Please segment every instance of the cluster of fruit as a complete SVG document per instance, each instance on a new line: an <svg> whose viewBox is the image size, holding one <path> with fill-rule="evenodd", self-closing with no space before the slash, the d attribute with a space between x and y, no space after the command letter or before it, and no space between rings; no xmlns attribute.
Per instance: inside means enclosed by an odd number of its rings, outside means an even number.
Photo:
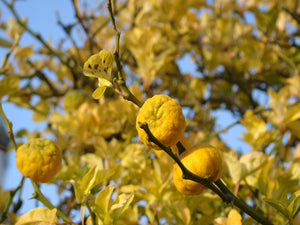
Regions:
<svg viewBox="0 0 300 225"><path fill-rule="evenodd" d="M139 111L136 122L136 126L139 136L143 143L153 148L157 151L162 150L156 145L148 140L148 134L139 125L146 122L152 134L163 144L167 146L170 146L174 154L179 154L176 145L179 141L184 141L184 133L186 122L181 107L177 101L166 95L155 95L154 97L147 99ZM183 165L191 172L200 177L210 179L213 183L220 178L222 171L222 159L217 149L211 145L205 144L200 144L189 149L180 154L179 158ZM199 183L188 179L184 179L182 171L178 164L175 162L173 169L173 180L177 190L186 195L197 195L207 188Z"/></svg>
<svg viewBox="0 0 300 225"><path fill-rule="evenodd" d="M163 144L167 146L171 146L172 151L177 155L184 166L191 172L200 177L210 179L213 183L221 176L222 170L222 160L217 149L210 145L204 144L195 146L179 154L176 144L180 141L185 145L184 131L186 126L186 121L179 103L174 99L166 95L155 95L154 97L147 99L139 111L136 122L136 127L140 138L143 143L153 148L158 152L162 150L155 144L148 140L148 134L139 125L146 122L152 134ZM60 151L51 140L44 138L36 138L30 140L17 149L16 158L16 163L18 168L23 175L30 178L36 182L49 182L57 173L61 165L62 156ZM173 169L173 180L177 189L184 194L189 195L197 195L207 188L199 183L188 179L184 179L181 168L175 163Z"/></svg>

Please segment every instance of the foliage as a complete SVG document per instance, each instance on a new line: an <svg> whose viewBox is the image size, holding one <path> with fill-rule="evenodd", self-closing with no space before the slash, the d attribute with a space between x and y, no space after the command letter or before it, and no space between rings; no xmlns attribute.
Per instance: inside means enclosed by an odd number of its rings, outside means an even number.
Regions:
<svg viewBox="0 0 300 225"><path fill-rule="evenodd" d="M242 200L250 204L254 210L268 217L273 224L299 224L300 132L300 89L299 38L300 12L298 1L255 0L247 1L223 0L206 1L190 0L128 0L112 2L112 10L108 12L106 2L100 1L89 10L78 0L72 0L75 16L73 23L66 24L58 16L58 23L65 33L60 45L54 45L27 24L26 18L20 18L15 8L20 2L1 0L12 13L13 17L1 23L0 29L5 30L6 36L0 38L0 46L6 50L0 69L0 92L1 102L11 102L21 107L32 110L32 121L48 124L43 130L32 132L22 130L15 133L16 143L13 133L9 132L14 149L24 140L46 136L51 136L63 154L63 164L57 176L51 181L58 189L58 195L63 192L69 194L55 207L43 196L35 182L33 198L44 203L46 208L35 208L20 217L19 212L21 201L12 197L23 190L23 178L18 187L9 193L0 189L0 201L1 223L12 224L16 222L23 224L27 221L68 222L92 224L137 224L145 221L149 224L246 224L256 223L254 219L243 214L240 209L222 201L215 192L208 190L197 196L185 196L177 191L172 181L173 160L164 153L157 158L152 148L146 146L139 141L135 125L138 109L142 102L156 94L166 94L176 99L184 109L187 121L185 132L188 148L198 143L208 143L218 148L225 162L222 180ZM246 153L235 148L233 143L221 139L222 135L237 124L243 126L242 140L252 149ZM212 113L220 109L228 111L236 118L236 122L219 131ZM99 82L84 75L89 66L85 62L103 50L99 63L108 71L89 71ZM191 64L195 70L187 72L182 70L181 63L187 56L192 60ZM80 91L80 101L66 100L73 90ZM20 38L29 34L33 39L32 43L21 45ZM44 218L32 218L38 212L43 212ZM71 41L72 45L64 48L65 41ZM12 131L11 124L6 120L7 128ZM70 107L64 108L64 103L69 101ZM91 95L98 100L87 97L84 93ZM114 62L102 60L111 57ZM260 99L267 96L266 103Z"/></svg>

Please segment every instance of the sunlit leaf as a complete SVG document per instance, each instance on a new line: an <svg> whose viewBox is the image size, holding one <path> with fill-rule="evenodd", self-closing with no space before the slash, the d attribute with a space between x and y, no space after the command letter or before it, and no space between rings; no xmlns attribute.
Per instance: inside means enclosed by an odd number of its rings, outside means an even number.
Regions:
<svg viewBox="0 0 300 225"><path fill-rule="evenodd" d="M242 155L240 159L240 164L241 162L244 168L243 175L244 176L246 176L254 172L261 167L267 162L267 157L264 153L255 151L251 152L249 152Z"/></svg>
<svg viewBox="0 0 300 225"><path fill-rule="evenodd" d="M12 76L6 76L1 80L0 81L0 99L3 96L11 94L17 91L19 87L19 78L16 76L10 75Z"/></svg>
<svg viewBox="0 0 300 225"><path fill-rule="evenodd" d="M97 178L96 180L99 171L97 167L95 166L96 167L92 167L88 172L82 179L80 186L80 188L82 192L85 196L87 196L89 195L91 190L97 183Z"/></svg>
<svg viewBox="0 0 300 225"><path fill-rule="evenodd" d="M281 201L273 199L267 198L265 199L264 200L264 201L280 212L288 219L290 218L290 215L288 210L287 209L286 205L284 205Z"/></svg>
<svg viewBox="0 0 300 225"><path fill-rule="evenodd" d="M40 100L34 107L34 109L35 109L32 115L32 120L36 122L40 122L46 120L47 118L48 113L50 109L50 105L48 101L44 100Z"/></svg>
<svg viewBox="0 0 300 225"><path fill-rule="evenodd" d="M109 211L109 206L111 197L114 190L114 186L113 185L109 185L104 188L104 189L99 192L95 200L96 210L97 215L103 220L105 218Z"/></svg>
<svg viewBox="0 0 300 225"><path fill-rule="evenodd" d="M111 205L112 216L115 222L116 221L117 221L120 216L126 211L133 200L134 199L134 195L133 193L131 194L120 194L114 202L112 206Z"/></svg>
<svg viewBox="0 0 300 225"><path fill-rule="evenodd" d="M21 57L26 56L24 57L28 57L30 56L34 53L33 48L33 46L26 46L22 47L18 47L14 52L14 58Z"/></svg>
<svg viewBox="0 0 300 225"><path fill-rule="evenodd" d="M289 216L290 214L293 219L299 211L300 209L300 190L299 190L295 192L290 196L290 197L288 201L289 206L288 204L287 210L289 211Z"/></svg>
<svg viewBox="0 0 300 225"><path fill-rule="evenodd" d="M98 77L103 78L109 80L111 79L111 72L112 68L113 60L112 56L110 52L104 49L97 54L90 56L86 62L84 64L83 71L84 75L91 77L100 78Z"/></svg>
<svg viewBox="0 0 300 225"><path fill-rule="evenodd" d="M233 153L229 153L223 152L222 153L223 158L227 165L229 170L230 175L232 178L234 183L237 183L242 178L243 174L243 169L242 165L239 161L237 157L238 156Z"/></svg>
<svg viewBox="0 0 300 225"><path fill-rule="evenodd" d="M107 87L99 87L93 92L92 96L94 99L98 99L101 98L105 91Z"/></svg>
<svg viewBox="0 0 300 225"><path fill-rule="evenodd" d="M237 210L233 209L231 210L229 211L231 212L229 212L226 225L242 225L242 218L240 214Z"/></svg>
<svg viewBox="0 0 300 225"><path fill-rule="evenodd" d="M38 207L33 209L19 217L18 221L17 221L16 225L36 224L46 225L47 224L54 224L58 223L58 220L56 216L56 212L57 210L55 208L51 210L45 207Z"/></svg>

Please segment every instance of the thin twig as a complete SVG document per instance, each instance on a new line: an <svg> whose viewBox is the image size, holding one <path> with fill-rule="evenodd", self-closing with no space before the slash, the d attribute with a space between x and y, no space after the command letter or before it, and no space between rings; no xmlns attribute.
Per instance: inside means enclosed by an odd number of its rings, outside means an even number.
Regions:
<svg viewBox="0 0 300 225"><path fill-rule="evenodd" d="M7 200L4 208L1 214L0 219L0 223L1 223L7 218L7 214L10 207L12 203L13 199L15 195L23 186L24 179L25 177L23 176L18 186L17 187L17 188L10 192L8 200Z"/></svg>
<svg viewBox="0 0 300 225"><path fill-rule="evenodd" d="M115 62L117 66L117 75L113 80L116 85L117 83L117 85L123 93L123 98L134 103L135 104L139 107L141 107L143 103L138 100L132 93L128 88L124 79L122 66L120 61L119 52L120 31L118 31L115 20L112 7L111 0L108 0L107 5L108 10L110 15L110 18L114 28L115 32L115 45L113 54Z"/></svg>
<svg viewBox="0 0 300 225"><path fill-rule="evenodd" d="M13 145L14 148L17 152L18 147L16 143L13 131L13 125L11 121L9 121L5 114L3 110L2 105L1 98L0 100L0 114L2 117L7 127L8 131L8 136L10 140Z"/></svg>
<svg viewBox="0 0 300 225"><path fill-rule="evenodd" d="M72 223L72 222L62 211L58 209L54 206L53 205L42 193L39 188L39 187L36 182L31 181L34 189L34 193L32 198L36 199L43 203L48 209L52 209L56 208L57 209L56 214L58 216L65 221L68 222Z"/></svg>
<svg viewBox="0 0 300 225"><path fill-rule="evenodd" d="M68 62L68 61L63 60L62 56L57 52L42 38L40 34L36 33L27 26L21 19L14 8L14 7L13 3L8 3L7 1L3 0L1 1L8 7L10 11L13 15L19 25L28 32L44 46L50 53L51 54L58 58L60 62L64 65L71 71L74 81L74 85L76 85L77 75L73 68Z"/></svg>

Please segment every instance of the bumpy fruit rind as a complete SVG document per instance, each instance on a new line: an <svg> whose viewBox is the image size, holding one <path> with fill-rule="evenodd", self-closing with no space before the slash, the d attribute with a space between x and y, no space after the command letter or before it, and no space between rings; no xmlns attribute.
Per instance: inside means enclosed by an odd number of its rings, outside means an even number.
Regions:
<svg viewBox="0 0 300 225"><path fill-rule="evenodd" d="M194 147L184 152L180 155L180 159L183 164L188 170L202 178L207 178L214 182L219 179L222 173L223 164L220 154L216 148L210 145L206 144L202 144ZM207 188L201 184L191 180L183 179L181 170L178 164L174 164L173 171L173 181L178 191L186 195L199 195L201 192Z"/></svg>
<svg viewBox="0 0 300 225"><path fill-rule="evenodd" d="M52 140L44 138L35 138L28 141L18 148L16 155L16 165L19 170L25 177L29 177L32 181L37 182L47 183L56 175L59 170L61 166L62 160L62 156L60 151L53 142Z"/></svg>
<svg viewBox="0 0 300 225"><path fill-rule="evenodd" d="M184 131L186 125L185 118L182 112L182 110L178 102L170 97L166 95L156 95L151 98L147 99L143 105L140 109L136 121L136 127L138 134L140 138L143 143L158 150L161 149L151 142L148 141L146 132L138 126L140 121L142 123L145 122L148 124L150 130L155 137L162 143L167 146L174 146L180 139Z"/></svg>

